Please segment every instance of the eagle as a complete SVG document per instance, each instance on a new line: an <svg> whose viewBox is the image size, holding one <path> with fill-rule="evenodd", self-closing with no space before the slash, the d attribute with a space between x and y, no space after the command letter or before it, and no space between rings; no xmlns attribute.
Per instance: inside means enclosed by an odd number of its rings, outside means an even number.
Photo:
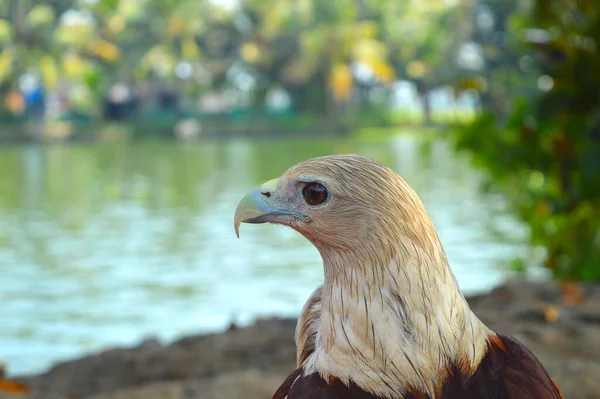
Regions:
<svg viewBox="0 0 600 399"><path fill-rule="evenodd" d="M273 399L545 399L563 398L561 393L540 362L526 347L514 338L494 332L483 324L470 309L450 268L441 242L423 204L413 189L393 170L372 159L356 155L337 155L316 158L292 166L280 178L268 181L242 198L235 212L234 225L238 238L240 223L272 223L288 226L300 233L316 247L323 259L324 283L314 291L302 309L296 329L297 369L291 372L275 393Z"/></svg>

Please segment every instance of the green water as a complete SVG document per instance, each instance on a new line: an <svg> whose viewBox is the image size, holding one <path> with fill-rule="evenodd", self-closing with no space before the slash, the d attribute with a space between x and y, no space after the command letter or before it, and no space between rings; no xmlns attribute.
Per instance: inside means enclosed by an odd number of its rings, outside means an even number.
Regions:
<svg viewBox="0 0 600 399"><path fill-rule="evenodd" d="M231 220L238 200L253 187L284 172L291 165L308 158L328 154L353 152L374 157L398 171L420 194L438 230L462 289L468 293L486 290L507 279L506 260L525 252L524 229L505 209L501 198L478 192L480 176L452 152L447 143L437 142L426 152L414 135L401 135L386 142L371 142L343 140L218 141L184 144L165 142L122 144L15 146L0 148L0 358L12 374L40 371L54 362L113 345L129 345L151 335L168 341L184 334L220 330L233 321L244 324L262 315L296 315L307 297L323 278L318 252L299 235L283 227L242 225L241 240L236 240ZM499 237L498 231L509 234L511 241Z"/></svg>

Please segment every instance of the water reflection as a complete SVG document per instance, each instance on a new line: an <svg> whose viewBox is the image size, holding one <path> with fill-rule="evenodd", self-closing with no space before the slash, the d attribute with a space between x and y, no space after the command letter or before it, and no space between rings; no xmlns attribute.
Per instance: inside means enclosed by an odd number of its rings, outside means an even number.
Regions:
<svg viewBox="0 0 600 399"><path fill-rule="evenodd" d="M242 226L242 240L236 240L232 225L233 210L243 194L263 181L278 176L290 166L307 158L341 152L354 152L372 156L395 168L420 193L440 234L461 287L468 292L488 289L506 278L506 272L496 267L526 249L522 246L524 229L504 212L500 198L477 193L478 174L454 157L447 144L439 141L425 151L419 141L407 134L385 143L376 143L330 140L233 141L184 144L158 142L85 146L63 145L0 148L0 286L0 358L14 372L34 372L56 360L115 344L132 344L151 334L168 340L183 334L220 329L232 321L247 323L259 315L294 315L323 276L317 251L294 231L274 226ZM501 240L489 229L500 225L509 230L514 241Z"/></svg>

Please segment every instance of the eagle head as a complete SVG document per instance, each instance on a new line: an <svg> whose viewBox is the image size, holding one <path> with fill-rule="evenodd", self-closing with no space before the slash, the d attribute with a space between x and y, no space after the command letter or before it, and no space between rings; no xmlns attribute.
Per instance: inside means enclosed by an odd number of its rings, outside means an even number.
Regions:
<svg viewBox="0 0 600 399"><path fill-rule="evenodd" d="M390 259L394 257L398 248L398 242L409 241L420 246L427 252L438 250L437 235L418 196L402 178L391 169L370 158L356 155L337 155L312 159L293 166L278 179L270 180L245 196L235 212L234 223L238 237L240 223L274 223L289 226L302 234L318 248L323 257L348 252L383 255Z"/></svg>

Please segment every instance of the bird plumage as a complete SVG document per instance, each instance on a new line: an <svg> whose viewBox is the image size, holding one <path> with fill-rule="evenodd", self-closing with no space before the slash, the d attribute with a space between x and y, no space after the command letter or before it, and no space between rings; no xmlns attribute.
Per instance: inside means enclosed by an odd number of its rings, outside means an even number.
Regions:
<svg viewBox="0 0 600 399"><path fill-rule="evenodd" d="M450 369L439 391L433 396L408 386L402 399L563 399L557 386L534 355L523 345L514 338L498 334L489 337L486 355L473 373L465 373L455 365L449 365ZM300 367L293 371L275 393L272 399L379 399L379 397L362 389L352 382L348 386L335 377L325 380L317 373L303 374L303 369Z"/></svg>
<svg viewBox="0 0 600 399"><path fill-rule="evenodd" d="M325 283L313 293L302 310L296 333L298 369L290 375L275 394L274 399L380 398L385 399L511 398L534 399L560 398L560 393L539 362L526 348L515 340L495 333L487 328L472 312L459 290L434 227L416 193L392 170L368 158L350 155L315 158L292 167L279 179L268 182L243 200L236 212L236 228L243 221L254 223L270 222L291 226L313 243L323 257Z"/></svg>

